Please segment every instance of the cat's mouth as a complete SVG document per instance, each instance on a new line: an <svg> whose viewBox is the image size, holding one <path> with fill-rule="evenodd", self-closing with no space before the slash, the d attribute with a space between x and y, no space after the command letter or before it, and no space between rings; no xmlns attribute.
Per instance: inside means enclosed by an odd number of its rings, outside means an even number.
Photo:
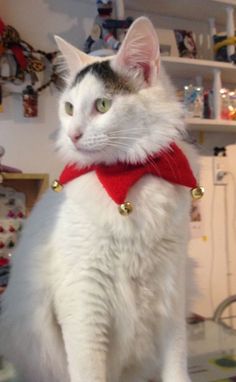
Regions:
<svg viewBox="0 0 236 382"><path fill-rule="evenodd" d="M83 154L91 154L100 152L107 146L108 140L107 136L104 134L96 136L91 136L83 137L76 142L74 142L74 147L77 152L81 152Z"/></svg>

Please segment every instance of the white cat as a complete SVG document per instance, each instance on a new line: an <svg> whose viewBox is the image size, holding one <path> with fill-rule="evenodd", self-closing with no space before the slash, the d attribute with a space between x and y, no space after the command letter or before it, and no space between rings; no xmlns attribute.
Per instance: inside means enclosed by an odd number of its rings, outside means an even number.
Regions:
<svg viewBox="0 0 236 382"><path fill-rule="evenodd" d="M161 377L163 382L190 382L186 365L186 294L187 252L190 198L190 188L165 180L165 176L145 174L129 190L127 198L132 204L133 212L124 217L119 213L116 202L108 194L95 171L90 171L85 174L68 182L59 194L49 190L34 209L26 223L23 235L14 254L10 282L4 297L1 325L1 352L14 363L24 382L142 382ZM182 107L176 100L175 93L161 67L158 42L154 28L148 19L142 17L135 21L128 33L117 55L108 59L94 58L83 53L61 39L56 38L70 70L70 79L60 101L61 132L59 146L67 163L75 163L81 167L104 164L109 166L117 163L138 164L148 162L157 153L166 152L165 162L171 153L170 145L175 142L194 165L194 155L189 147L181 141L184 130ZM176 158L176 163L170 162L170 170L174 175L182 171Z"/></svg>

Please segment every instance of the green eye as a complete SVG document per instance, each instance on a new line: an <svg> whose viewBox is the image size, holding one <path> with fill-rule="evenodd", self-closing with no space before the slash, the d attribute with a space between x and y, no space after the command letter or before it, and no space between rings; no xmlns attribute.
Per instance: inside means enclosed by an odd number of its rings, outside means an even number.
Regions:
<svg viewBox="0 0 236 382"><path fill-rule="evenodd" d="M110 108L112 103L110 99L104 98L100 98L95 101L95 106L96 110L100 113L106 113Z"/></svg>
<svg viewBox="0 0 236 382"><path fill-rule="evenodd" d="M73 114L74 109L73 104L69 102L65 102L65 111L68 115L72 116Z"/></svg>

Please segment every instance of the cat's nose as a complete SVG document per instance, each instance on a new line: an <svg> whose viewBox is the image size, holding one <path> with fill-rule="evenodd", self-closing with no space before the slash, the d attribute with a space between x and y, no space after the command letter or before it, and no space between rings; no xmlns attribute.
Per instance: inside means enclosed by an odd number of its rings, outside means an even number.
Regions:
<svg viewBox="0 0 236 382"><path fill-rule="evenodd" d="M69 136L72 142L75 143L82 137L82 133L78 132L74 133L69 133Z"/></svg>

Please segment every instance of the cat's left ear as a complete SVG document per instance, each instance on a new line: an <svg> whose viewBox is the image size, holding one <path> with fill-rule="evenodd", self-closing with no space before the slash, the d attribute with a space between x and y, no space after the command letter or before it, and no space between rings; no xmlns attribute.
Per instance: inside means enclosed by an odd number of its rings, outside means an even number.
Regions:
<svg viewBox="0 0 236 382"><path fill-rule="evenodd" d="M158 74L160 61L160 54L159 43L157 35L153 25L149 19L145 17L140 17L132 24L113 62L117 70L124 70L132 75L132 71L141 74L145 82L149 85L151 85Z"/></svg>
<svg viewBox="0 0 236 382"><path fill-rule="evenodd" d="M60 37L58 36L54 36L59 49L61 52L65 60L71 75L75 75L84 67L93 63L96 60L91 56L90 56L83 52L78 49Z"/></svg>

